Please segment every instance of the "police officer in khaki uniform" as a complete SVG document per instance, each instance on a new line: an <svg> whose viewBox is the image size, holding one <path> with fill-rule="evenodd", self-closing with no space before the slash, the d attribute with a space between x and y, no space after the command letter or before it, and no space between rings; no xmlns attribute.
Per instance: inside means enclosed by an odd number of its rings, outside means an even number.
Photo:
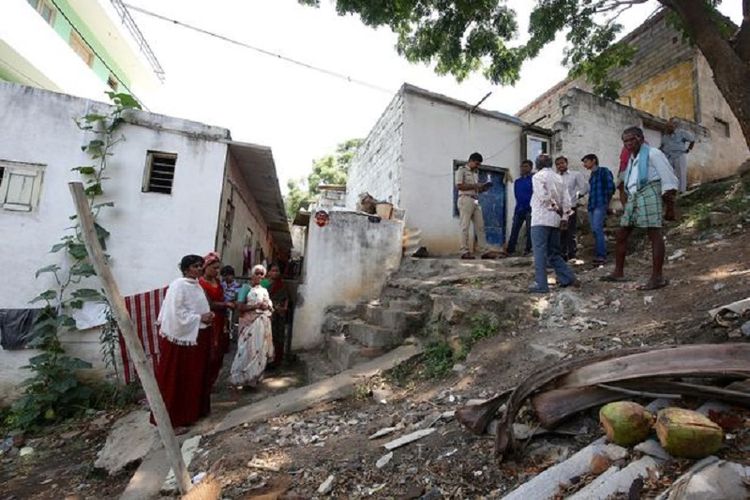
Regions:
<svg viewBox="0 0 750 500"><path fill-rule="evenodd" d="M467 163L456 170L455 175L455 184L458 190L457 206L460 218L461 236L461 259L474 259L475 257L471 250L469 225L473 222L477 242L476 251L481 253L481 258L490 259L498 257L497 252L489 251L487 245L482 210L479 204L479 193L483 192L491 187L491 182L479 183L478 169L483 160L482 154L475 152L470 155Z"/></svg>

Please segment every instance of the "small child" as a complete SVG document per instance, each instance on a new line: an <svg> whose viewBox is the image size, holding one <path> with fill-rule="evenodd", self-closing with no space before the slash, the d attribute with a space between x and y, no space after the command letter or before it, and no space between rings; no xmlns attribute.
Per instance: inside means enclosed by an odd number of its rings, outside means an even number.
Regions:
<svg viewBox="0 0 750 500"><path fill-rule="evenodd" d="M228 264L221 269L220 273L222 280L221 284L224 292L224 302L236 302L238 293L241 286L235 279L235 271L233 267Z"/></svg>
<svg viewBox="0 0 750 500"><path fill-rule="evenodd" d="M235 303L238 299L238 294L241 288L241 286L239 282L235 280L235 271L233 267L229 265L225 265L220 271L220 275L222 279L221 283L224 295L224 301L228 303ZM226 313L229 318L229 328L230 338L235 339L235 327L238 318L234 308L228 308Z"/></svg>

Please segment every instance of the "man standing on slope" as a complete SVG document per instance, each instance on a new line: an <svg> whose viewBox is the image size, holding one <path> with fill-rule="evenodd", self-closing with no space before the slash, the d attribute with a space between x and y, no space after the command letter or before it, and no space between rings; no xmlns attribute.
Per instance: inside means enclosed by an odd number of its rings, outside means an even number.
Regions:
<svg viewBox="0 0 750 500"><path fill-rule="evenodd" d="M628 165L624 174L624 191L627 198L621 222L621 227L617 234L615 269L612 274L601 278L606 281L625 281L624 270L628 239L635 227L646 229L652 246L652 267L651 276L648 282L638 287L639 290L652 290L662 288L668 284L662 273L665 254L665 246L662 231L663 198L667 201L673 201L678 185L678 180L666 156L659 150L645 144L643 130L638 127L632 127L625 130L622 135L623 143L630 153Z"/></svg>

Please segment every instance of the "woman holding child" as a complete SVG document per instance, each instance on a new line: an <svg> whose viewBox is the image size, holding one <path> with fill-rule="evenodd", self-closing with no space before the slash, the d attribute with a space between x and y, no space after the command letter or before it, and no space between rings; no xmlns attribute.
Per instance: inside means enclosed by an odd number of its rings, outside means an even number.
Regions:
<svg viewBox="0 0 750 500"><path fill-rule="evenodd" d="M273 359L274 351L272 336L271 318L273 310L273 305L268 292L260 283L265 276L267 270L261 265L256 265L252 270L250 278L251 288L244 302L237 304L237 309L241 314L239 322L239 331L237 351L231 367L230 382L234 385L240 387L247 385L253 387L259 382L269 360Z"/></svg>

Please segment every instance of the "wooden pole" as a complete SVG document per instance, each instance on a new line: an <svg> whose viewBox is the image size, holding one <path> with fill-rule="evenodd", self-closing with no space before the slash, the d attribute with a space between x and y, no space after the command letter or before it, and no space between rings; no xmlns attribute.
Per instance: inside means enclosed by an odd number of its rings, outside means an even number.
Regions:
<svg viewBox="0 0 750 500"><path fill-rule="evenodd" d="M191 479L183 460L180 447L155 378L147 362L143 348L137 336L122 295L111 271L96 233L93 217L81 182L70 182L69 186L81 227L82 237L94 268L101 281L113 314L134 364L156 422L159 434L178 484L181 494L186 494L191 486Z"/></svg>

